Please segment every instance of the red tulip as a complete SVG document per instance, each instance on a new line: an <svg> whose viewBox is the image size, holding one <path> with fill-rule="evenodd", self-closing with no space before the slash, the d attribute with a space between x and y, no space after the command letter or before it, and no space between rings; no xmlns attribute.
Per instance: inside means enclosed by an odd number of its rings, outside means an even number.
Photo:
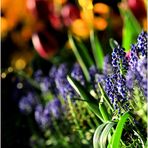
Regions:
<svg viewBox="0 0 148 148"><path fill-rule="evenodd" d="M54 29L58 30L62 29L63 26L62 21L59 15L58 15L54 13L50 13L49 16L49 20L51 25Z"/></svg>
<svg viewBox="0 0 148 148"><path fill-rule="evenodd" d="M128 4L129 8L130 8L137 19L140 20L144 18L145 16L146 18L146 8L144 4L144 0L128 0Z"/></svg>
<svg viewBox="0 0 148 148"><path fill-rule="evenodd" d="M61 11L61 16L63 20L64 25L67 26L71 25L72 22L77 19L80 18L80 12L78 8L74 5L70 4L68 4L64 6Z"/></svg>
<svg viewBox="0 0 148 148"><path fill-rule="evenodd" d="M35 49L39 54L42 57L46 59L50 58L51 57L57 52L58 46L58 45L55 38L52 35L45 31L40 31L40 32L33 34L32 39L33 44Z"/></svg>

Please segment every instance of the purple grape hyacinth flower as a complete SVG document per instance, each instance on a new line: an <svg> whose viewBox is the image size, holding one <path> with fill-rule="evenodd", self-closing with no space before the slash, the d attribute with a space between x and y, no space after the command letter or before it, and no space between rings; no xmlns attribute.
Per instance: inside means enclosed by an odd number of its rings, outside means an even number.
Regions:
<svg viewBox="0 0 148 148"><path fill-rule="evenodd" d="M137 43L131 46L131 50L130 61L130 65L133 70L135 70L135 69L137 65L138 59L139 59L142 57L140 56L145 57L147 58L147 54L148 44L147 45L148 39L148 33L143 31L139 34L139 35L137 39Z"/></svg>
<svg viewBox="0 0 148 148"><path fill-rule="evenodd" d="M115 71L118 72L122 73L123 75L128 69L128 60L126 56L126 54L124 50L126 49L122 48L118 45L116 48L115 47L112 53L112 65Z"/></svg>
<svg viewBox="0 0 148 148"><path fill-rule="evenodd" d="M38 124L42 129L46 129L46 128L51 126L52 124L52 120L59 119L61 118L63 111L62 105L59 99L58 98L54 98L54 99L48 102L44 108L43 107L41 104L37 105L35 109L35 119Z"/></svg>
<svg viewBox="0 0 148 148"><path fill-rule="evenodd" d="M141 89L143 90L145 96L147 96L147 55L148 43L147 45L148 39L148 33L143 31L139 34L139 35L137 39L137 43L131 46L130 64L131 69L135 76L135 77L137 80Z"/></svg>
<svg viewBox="0 0 148 148"><path fill-rule="evenodd" d="M80 82L80 84L84 86L85 84L85 79L81 68L79 64L77 63L75 63L71 72L71 76L76 80L79 82Z"/></svg>
<svg viewBox="0 0 148 148"><path fill-rule="evenodd" d="M105 88L105 90L110 100L114 107L114 109L119 111L120 113L120 109L123 108L127 110L128 108L127 109L127 104L125 104L127 101L128 100L127 93L126 88L127 90L126 83L125 78L124 80L120 74L114 74L109 76L108 76L105 81L106 81ZM123 105L124 104L126 105Z"/></svg>
<svg viewBox="0 0 148 148"><path fill-rule="evenodd" d="M62 105L59 99L57 98L55 98L50 102L49 107L51 112L53 116L57 119L60 117L62 109Z"/></svg>
<svg viewBox="0 0 148 148"><path fill-rule="evenodd" d="M72 87L69 83L67 79L68 69L67 65L65 64L61 64L58 69L56 74L55 79L56 86L59 92L66 101L67 97L73 98L78 96L77 95L73 88Z"/></svg>
<svg viewBox="0 0 148 148"><path fill-rule="evenodd" d="M48 103L45 107L44 109L43 107L40 103L40 105L36 106L34 114L35 115L35 119L40 128L44 130L51 125L51 114L49 109L48 108Z"/></svg>
<svg viewBox="0 0 148 148"><path fill-rule="evenodd" d="M31 92L30 92L25 96L23 96L19 102L19 107L20 111L24 113L24 114L28 114L31 113L34 108L38 103L38 100L36 96L34 96L36 95Z"/></svg>
<svg viewBox="0 0 148 148"><path fill-rule="evenodd" d="M142 56L146 56L147 58L147 52L148 46L147 47L148 38L148 33L143 31L139 34L139 35L137 39L137 42L138 52L141 53Z"/></svg>
<svg viewBox="0 0 148 148"><path fill-rule="evenodd" d="M145 57L146 58L139 59L138 62L136 69L140 76L141 77L139 81L138 80L140 87L141 85L141 89L143 90L145 96L147 97L147 77L148 73L147 68L147 58Z"/></svg>

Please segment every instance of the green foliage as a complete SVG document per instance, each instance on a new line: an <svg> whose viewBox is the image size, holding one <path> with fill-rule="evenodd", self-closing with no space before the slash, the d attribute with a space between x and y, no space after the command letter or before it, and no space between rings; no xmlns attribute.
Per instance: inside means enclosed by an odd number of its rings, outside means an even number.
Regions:
<svg viewBox="0 0 148 148"><path fill-rule="evenodd" d="M110 131L115 124L116 123L111 122L107 122L105 123L100 125L96 130L94 134L93 141L93 147L96 148L106 148L106 146L108 138Z"/></svg>
<svg viewBox="0 0 148 148"><path fill-rule="evenodd" d="M82 69L87 81L90 81L90 78L89 73L87 68L91 66L93 63L92 59L90 57L86 48L82 43L82 42L79 41L79 42L74 39L70 33L68 35L71 46L74 53Z"/></svg>
<svg viewBox="0 0 148 148"><path fill-rule="evenodd" d="M111 46L112 50L118 46L118 45L117 41L112 38L110 38L109 42L110 44L110 48Z"/></svg>
<svg viewBox="0 0 148 148"><path fill-rule="evenodd" d="M99 109L98 103L99 102L88 93L90 92L87 92L87 90L75 80L70 76L67 77L67 78L72 87L74 88L76 92L80 95L82 99L86 100L87 103L90 109L97 115L99 119L103 122L103 119Z"/></svg>
<svg viewBox="0 0 148 148"><path fill-rule="evenodd" d="M92 48L94 59L95 57L95 61L98 68L101 69L103 68L103 64L104 58L103 50L99 41L99 39L98 39L96 34L95 34L93 30L92 30L90 34L90 40Z"/></svg>
<svg viewBox="0 0 148 148"><path fill-rule="evenodd" d="M127 113L123 113L125 114L121 116L118 123L114 133L112 137L111 142L109 145L109 148L119 148L121 138L122 132L124 128L124 126L127 120L130 116L128 112L125 112Z"/></svg>
<svg viewBox="0 0 148 148"><path fill-rule="evenodd" d="M127 50L125 51L129 51L130 49L131 42L132 43L134 43L138 35L141 31L142 30L140 25L133 14L132 13L129 9L123 10L125 9L119 9L120 11L120 13L123 18L123 29L122 42L122 46Z"/></svg>

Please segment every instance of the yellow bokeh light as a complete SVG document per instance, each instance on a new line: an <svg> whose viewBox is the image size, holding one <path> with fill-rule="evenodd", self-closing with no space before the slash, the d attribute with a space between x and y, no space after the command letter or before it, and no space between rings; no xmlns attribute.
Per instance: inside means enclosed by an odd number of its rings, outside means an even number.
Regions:
<svg viewBox="0 0 148 148"><path fill-rule="evenodd" d="M1 75L1 76L3 79L6 78L6 73L4 71Z"/></svg>
<svg viewBox="0 0 148 148"><path fill-rule="evenodd" d="M20 70L24 69L26 65L26 61L24 59L20 58L21 59L16 60L15 64L15 68L18 70Z"/></svg>
<svg viewBox="0 0 148 148"><path fill-rule="evenodd" d="M13 68L12 67L8 67L8 72L13 72Z"/></svg>

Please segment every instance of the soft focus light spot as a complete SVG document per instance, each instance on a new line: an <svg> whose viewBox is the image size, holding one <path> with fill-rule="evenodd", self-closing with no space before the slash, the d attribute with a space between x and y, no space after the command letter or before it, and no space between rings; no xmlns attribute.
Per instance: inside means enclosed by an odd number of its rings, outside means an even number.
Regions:
<svg viewBox="0 0 148 148"><path fill-rule="evenodd" d="M35 9L35 5L36 5L34 0L27 0L26 4L28 9L32 10Z"/></svg>
<svg viewBox="0 0 148 148"><path fill-rule="evenodd" d="M1 76L3 79L6 78L6 73L3 72L1 75Z"/></svg>
<svg viewBox="0 0 148 148"><path fill-rule="evenodd" d="M13 68L12 67L8 67L8 72L13 72Z"/></svg>
<svg viewBox="0 0 148 148"><path fill-rule="evenodd" d="M108 14L109 12L109 8L106 4L100 3L98 3L94 5L94 13L103 14Z"/></svg>
<svg viewBox="0 0 148 148"><path fill-rule="evenodd" d="M74 34L78 36L83 38L87 38L89 36L89 32L90 32L89 28L87 24L84 20L80 19L75 20L72 24L71 29L71 30Z"/></svg>
<svg viewBox="0 0 148 148"><path fill-rule="evenodd" d="M25 68L26 64L25 60L21 58L19 59L15 62L15 66L17 70L21 70Z"/></svg>
<svg viewBox="0 0 148 148"><path fill-rule="evenodd" d="M21 83L17 83L17 87L18 89L22 89L23 88L23 84Z"/></svg>
<svg viewBox="0 0 148 148"><path fill-rule="evenodd" d="M94 20L94 28L98 30L102 30L106 29L107 25L107 21L103 18L99 17L95 17Z"/></svg>

